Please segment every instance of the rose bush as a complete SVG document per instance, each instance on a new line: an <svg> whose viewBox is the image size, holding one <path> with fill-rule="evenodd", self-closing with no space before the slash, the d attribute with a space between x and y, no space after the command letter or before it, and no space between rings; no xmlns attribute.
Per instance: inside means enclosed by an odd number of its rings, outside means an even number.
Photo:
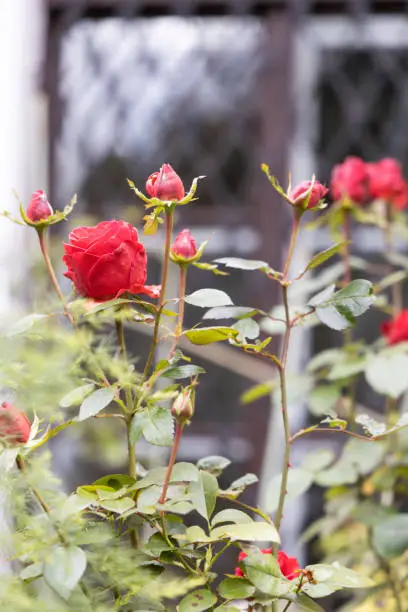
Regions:
<svg viewBox="0 0 408 612"><path fill-rule="evenodd" d="M220 612L301 610L312 612L331 609L402 612L408 597L406 549L408 528L405 499L408 415L399 412L400 397L408 390L405 312L400 290L408 269L407 259L393 249L393 230L406 230L400 208L401 172L393 174L396 164L383 164L394 177L385 176L382 190L373 187L373 169L360 158L348 158L332 172L332 204L320 215L328 189L314 179L284 190L264 164L266 177L292 213L291 235L283 263L224 257L213 262L203 261L205 243L198 248L188 229L173 237L175 210L194 201L199 180L195 178L187 195L180 177L168 163L148 178L145 195L129 180L130 187L145 204L144 231L149 235L164 226L161 286L146 285L147 254L135 228L119 219L72 229L62 257L76 294L67 298L62 291L47 247L50 226L68 218L75 200L62 211L44 210L45 194L36 191L27 209L20 207L22 222L37 232L45 267L60 305L41 295L36 300L43 310L18 320L3 337L2 386L14 402L3 402L0 412L0 438L4 444L4 480L12 493L10 507L14 521L5 555L9 566L2 579L0 598L12 611L41 610L181 612L215 610ZM241 497L258 479L249 473L228 484L228 457L206 456L195 464L178 460L179 445L186 427L194 420L196 395L206 380L204 371L188 354L188 343L199 347L219 341L267 363L276 377L244 393L243 404L272 393L282 419L282 471L267 483L267 499L262 507L251 506ZM52 440L54 453L65 452L58 436L73 433L76 439L83 435L93 460L126 453L127 469L117 468L89 482L78 472L79 485L67 494L54 478L45 447ZM284 308L268 313L250 303L235 305L227 293L210 287L187 293L189 267L220 275L235 271L262 275L267 288L275 282ZM318 537L320 549L314 553L321 563L301 565L281 537L286 505L314 485L325 489L324 512L307 530L304 539ZM301 381L287 374L293 333L319 324L338 332L339 346L330 347L312 359ZM371 267L354 259L350 247L357 222L375 225L384 233L391 255L373 279L355 278L355 270L371 271ZM304 231L303 219L310 227L326 226L339 241L313 256L305 267L292 273L299 234ZM351 336L357 318L371 309L385 313L384 340L370 344ZM307 454L302 463L292 449L299 439L315 435L330 436L337 433L349 441L335 453L332 446ZM360 377L385 400L382 420L359 409L356 396ZM289 400L298 394L311 408L313 421L296 432L289 418ZM146 445L169 447L169 460L163 468L146 464L139 450L142 437ZM141 327L151 340L147 353L130 354L125 331ZM185 327L185 303L205 314L192 328ZM177 296L169 296L168 277L171 264L179 278ZM333 598L341 589L346 609ZM116 451L109 454L107 440L114 438ZM96 423L105 436L101 442L95 435ZM282 344L270 342L281 332Z"/></svg>

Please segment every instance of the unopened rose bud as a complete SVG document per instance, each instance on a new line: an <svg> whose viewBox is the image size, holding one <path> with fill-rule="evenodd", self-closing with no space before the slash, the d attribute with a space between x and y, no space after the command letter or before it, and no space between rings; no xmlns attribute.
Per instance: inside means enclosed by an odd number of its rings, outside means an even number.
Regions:
<svg viewBox="0 0 408 612"><path fill-rule="evenodd" d="M53 209L48 201L47 196L45 192L41 190L36 190L33 194L27 209L26 214L29 220L35 223L44 220L48 219L53 213Z"/></svg>
<svg viewBox="0 0 408 612"><path fill-rule="evenodd" d="M318 181L303 181L292 189L291 190L288 195L294 206L309 209L313 209L319 206L319 204L324 198L328 192L328 189Z"/></svg>
<svg viewBox="0 0 408 612"><path fill-rule="evenodd" d="M25 413L20 411L9 402L3 402L0 406L0 440L9 445L16 445L25 444L29 438L31 429L31 425L29 420Z"/></svg>
<svg viewBox="0 0 408 612"><path fill-rule="evenodd" d="M184 425L190 420L194 413L194 402L193 393L190 388L189 388L182 391L176 398L173 403L171 410L172 415L179 424Z"/></svg>
<svg viewBox="0 0 408 612"><path fill-rule="evenodd" d="M161 167L159 172L156 172L150 175L146 183L146 190L149 196L157 198L164 201L182 200L185 195L184 185L179 175L175 172L170 164L163 164Z"/></svg>
<svg viewBox="0 0 408 612"><path fill-rule="evenodd" d="M179 233L174 242L171 248L171 252L174 257L184 260L189 260L193 258L197 253L197 248L195 240L188 229L184 229Z"/></svg>

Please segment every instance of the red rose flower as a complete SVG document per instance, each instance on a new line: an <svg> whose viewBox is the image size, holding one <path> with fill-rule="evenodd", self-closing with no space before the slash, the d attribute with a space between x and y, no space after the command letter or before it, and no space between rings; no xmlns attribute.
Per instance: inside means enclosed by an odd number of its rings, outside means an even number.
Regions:
<svg viewBox="0 0 408 612"><path fill-rule="evenodd" d="M184 229L179 233L174 242L171 248L171 253L186 260L193 258L197 253L197 248L195 240L188 229Z"/></svg>
<svg viewBox="0 0 408 612"><path fill-rule="evenodd" d="M303 207L308 197L309 197L307 209L312 209L318 206L319 202L324 199L329 190L318 181L312 181L308 180L302 182L290 190L289 197L294 206L298 206Z"/></svg>
<svg viewBox="0 0 408 612"><path fill-rule="evenodd" d="M0 438L10 445L14 445L25 444L29 439L31 428L31 424L25 413L20 411L13 405L7 402L2 402L0 406Z"/></svg>
<svg viewBox="0 0 408 612"><path fill-rule="evenodd" d="M408 341L408 310L403 310L397 317L391 321L386 322L382 323L381 328L381 332L385 337L389 345L397 344L401 342Z"/></svg>
<svg viewBox="0 0 408 612"><path fill-rule="evenodd" d="M38 190L33 193L30 202L27 208L26 214L29 220L35 223L48 218L53 214L53 210L50 204L47 199L47 196L45 192L41 190Z"/></svg>
<svg viewBox="0 0 408 612"><path fill-rule="evenodd" d="M179 175L175 172L170 164L163 164L161 167L159 172L156 172L150 175L146 183L146 190L149 196L157 198L164 201L181 200L185 197L185 191L183 183Z"/></svg>
<svg viewBox="0 0 408 612"><path fill-rule="evenodd" d="M298 577L300 569L301 569L296 558L297 557L290 557L284 552L279 550L277 559L280 569L282 573L287 579L292 580L296 579ZM235 570L235 576L245 577L243 571L238 567ZM241 561L249 555L243 551L238 555L238 561ZM272 549L261 549L262 554L272 554Z"/></svg>
<svg viewBox="0 0 408 612"><path fill-rule="evenodd" d="M147 273L147 258L144 246L139 242L137 230L127 222L114 220L102 222L93 227L78 227L69 234L69 242L63 246L65 253L63 260L69 269L64 273L73 283L79 295L99 301L106 301L117 297L125 293L138 294L146 294L152 297L158 297L160 288L156 286L149 286L145 285Z"/></svg>
<svg viewBox="0 0 408 612"><path fill-rule="evenodd" d="M366 164L361 158L350 156L345 159L342 164L334 166L331 177L331 191L333 200L338 201L344 197L348 197L352 201L356 203L363 204L367 202L369 197L368 185L369 183L369 172Z"/></svg>
<svg viewBox="0 0 408 612"><path fill-rule="evenodd" d="M386 158L376 163L368 164L369 178L369 184L370 194L373 199L382 199L400 210L406 207L408 196L408 187L403 175L401 164L397 160L390 158Z"/></svg>

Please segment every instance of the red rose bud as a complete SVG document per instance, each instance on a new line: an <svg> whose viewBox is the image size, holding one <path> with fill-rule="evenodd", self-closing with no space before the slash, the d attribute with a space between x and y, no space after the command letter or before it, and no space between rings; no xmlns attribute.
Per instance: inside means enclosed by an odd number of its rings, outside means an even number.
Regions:
<svg viewBox="0 0 408 612"><path fill-rule="evenodd" d="M342 164L334 166L331 177L331 193L334 201L339 201L346 198L355 203L362 204L366 203L369 199L369 175L368 166L361 158L350 156L345 159Z"/></svg>
<svg viewBox="0 0 408 612"><path fill-rule="evenodd" d="M376 163L367 164L369 176L369 188L371 199L381 199L400 210L406 208L408 197L408 191L407 184L404 178L401 165L397 160L390 158L386 158Z"/></svg>
<svg viewBox="0 0 408 612"><path fill-rule="evenodd" d="M289 198L292 202L294 206L298 206L304 208L313 209L319 206L319 204L324 198L328 192L328 189L318 181L304 181L289 191Z"/></svg>
<svg viewBox="0 0 408 612"><path fill-rule="evenodd" d="M47 196L45 192L41 190L36 190L32 196L26 212L28 219L34 223L44 220L48 219L53 213L53 209L48 201Z"/></svg>
<svg viewBox="0 0 408 612"><path fill-rule="evenodd" d="M287 579L292 580L297 578L301 569L296 558L297 557L289 557L284 551L279 551L278 554L277 559L280 569L282 573ZM242 551L237 558L239 562L246 558L248 555L246 552ZM244 573L238 566L235 570L235 575L237 576L244 577ZM261 549L262 554L271 554L273 553L272 549Z"/></svg>
<svg viewBox="0 0 408 612"><path fill-rule="evenodd" d="M93 227L78 227L69 234L69 242L63 245L65 253L63 260L68 268L64 275L72 281L79 295L99 301L105 301L116 298L125 293L134 294L145 294L156 299L159 295L160 287L146 285L147 271L147 258L144 246L139 242L137 230L128 223L121 221L113 220L102 222Z"/></svg>
<svg viewBox="0 0 408 612"><path fill-rule="evenodd" d="M382 323L381 327L381 331L383 335L386 339L389 345L394 345L403 342L408 341L408 310L404 310L394 319L390 321Z"/></svg>
<svg viewBox="0 0 408 612"><path fill-rule="evenodd" d="M171 248L172 255L183 260L191 260L197 253L197 248L195 240L188 229L184 229L179 233L174 242Z"/></svg>
<svg viewBox="0 0 408 612"><path fill-rule="evenodd" d="M11 404L7 402L2 402L0 406L0 439L9 445L15 445L13 446L24 444L28 441L30 435L31 427L30 421L23 411L21 412Z"/></svg>
<svg viewBox="0 0 408 612"><path fill-rule="evenodd" d="M182 391L176 398L173 403L171 410L171 414L180 425L184 425L190 420L194 413L194 400L193 393L190 387Z"/></svg>
<svg viewBox="0 0 408 612"><path fill-rule="evenodd" d="M179 175L175 172L170 164L163 164L159 172L156 172L150 175L146 183L146 190L149 196L165 201L182 200L185 195L184 185Z"/></svg>

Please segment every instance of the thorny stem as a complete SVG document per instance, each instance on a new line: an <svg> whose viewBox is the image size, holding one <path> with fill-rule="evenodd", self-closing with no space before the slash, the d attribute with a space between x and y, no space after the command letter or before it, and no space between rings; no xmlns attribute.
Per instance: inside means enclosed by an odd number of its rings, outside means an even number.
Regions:
<svg viewBox="0 0 408 612"><path fill-rule="evenodd" d="M290 317L287 292L288 288L286 284L282 285L286 324L286 328L284 337L281 361L281 365L279 369L282 414L284 430L285 445L281 483L278 505L275 520L276 528L279 530L283 514L283 510L285 498L287 491L287 485L290 462L290 446L291 442L289 421L288 414L288 408L286 382L286 367L289 344L291 328ZM277 554L277 546L275 551Z"/></svg>
<svg viewBox="0 0 408 612"><path fill-rule="evenodd" d="M179 265L179 301L178 320L171 349L167 359L169 361L174 355L178 342L183 330L183 325L185 305L184 299L185 295L186 288L187 266L182 264L183 265Z"/></svg>
<svg viewBox="0 0 408 612"><path fill-rule="evenodd" d="M394 283L391 289L392 305L393 316L395 317L402 311L403 307L402 283ZM386 215L384 235L385 238L386 250L387 253L393 253L393 245L392 234L391 217L392 211L391 206L388 202L386 205ZM391 264L388 270L388 274L393 273L393 268Z"/></svg>
<svg viewBox="0 0 408 612"><path fill-rule="evenodd" d="M294 209L293 223L289 247L287 256L284 267L283 274L282 282L286 282L287 280L289 270L296 242L297 237L300 227L300 222L301 216L298 210Z"/></svg>
<svg viewBox="0 0 408 612"><path fill-rule="evenodd" d="M164 251L160 294L157 307L157 312L154 326L153 339L151 347L144 371L142 383L147 377L151 366L153 362L158 341L158 334L160 326L160 322L162 311L164 304L168 274L169 260L173 228L174 216L173 209L166 211L165 219L166 229L166 238Z"/></svg>
<svg viewBox="0 0 408 612"><path fill-rule="evenodd" d="M176 458L182 434L183 430L183 425L177 423L176 426L172 449L162 490L161 495L159 499L159 504L164 504L165 502L169 485L172 471Z"/></svg>
<svg viewBox="0 0 408 612"><path fill-rule="evenodd" d="M343 260L345 268L345 272L343 281L346 286L351 280L351 273L350 250L349 246L350 240L350 213L348 209L343 209L343 239L345 243L343 247Z"/></svg>
<svg viewBox="0 0 408 612"><path fill-rule="evenodd" d="M64 296L61 290L48 252L46 237L46 232L42 229L37 231L41 250L47 270L54 288L59 298L64 309L64 314L71 324L76 328L76 322L72 314L69 310Z"/></svg>

